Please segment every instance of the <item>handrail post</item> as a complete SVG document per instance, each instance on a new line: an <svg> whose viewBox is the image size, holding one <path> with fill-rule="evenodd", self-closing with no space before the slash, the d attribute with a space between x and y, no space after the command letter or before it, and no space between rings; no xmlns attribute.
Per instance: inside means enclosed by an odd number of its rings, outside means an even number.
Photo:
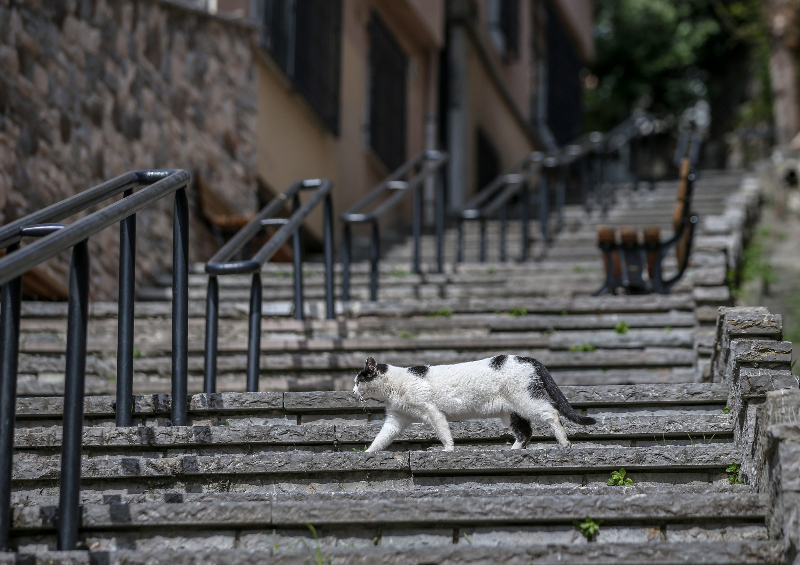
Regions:
<svg viewBox="0 0 800 565"><path fill-rule="evenodd" d="M479 220L480 232L480 255L479 259L481 263L486 262L486 220L484 216L481 216Z"/></svg>
<svg viewBox="0 0 800 565"><path fill-rule="evenodd" d="M591 180L591 164L592 154L591 152L587 152L580 161L580 172L581 194L581 198L584 209L584 212L588 214L590 210L589 196Z"/></svg>
<svg viewBox="0 0 800 565"><path fill-rule="evenodd" d="M219 293L218 286L218 277L214 275L209 275L206 306L206 322L205 341L204 364L204 392L208 394L216 392L216 382L218 342Z"/></svg>
<svg viewBox="0 0 800 565"><path fill-rule="evenodd" d="M0 304L0 507L0 551L7 551L12 518L11 511L11 489L13 453L19 346L19 338L22 278L18 277L2 285L2 304ZM9 254L18 248L18 243L8 247Z"/></svg>
<svg viewBox="0 0 800 565"><path fill-rule="evenodd" d="M549 189L548 177L549 173L547 168L543 166L541 170L539 188L539 209L540 229L542 234L543 242L546 245L549 241L549 235L548 222L549 212L548 207L549 197L548 193Z"/></svg>
<svg viewBox="0 0 800 565"><path fill-rule="evenodd" d="M247 392L258 392L259 387L260 365L260 350L261 330L262 308L262 284L260 272L255 272L252 277L249 310L249 321L246 387Z"/></svg>
<svg viewBox="0 0 800 565"><path fill-rule="evenodd" d="M79 513L80 491L81 456L88 316L89 257L87 240L84 240L73 248L72 259L70 267L64 406L63 423L57 546L60 551L75 550L80 519Z"/></svg>
<svg viewBox="0 0 800 565"><path fill-rule="evenodd" d="M566 181L568 170L566 166L563 166L556 169L556 174L558 175L556 201L557 212L556 227L556 233L560 233L562 231L564 222L564 207L565 203Z"/></svg>
<svg viewBox="0 0 800 565"><path fill-rule="evenodd" d="M445 212L445 196L446 192L445 179L445 167L440 167L436 177L436 222L435 226L437 247L437 272L440 274L444 272L444 242Z"/></svg>
<svg viewBox="0 0 800 565"><path fill-rule="evenodd" d="M302 241L299 227L293 234L293 253L294 277L295 320L304 320L303 285L302 258ZM293 197L293 212L296 212L301 206L299 193Z"/></svg>
<svg viewBox="0 0 800 565"><path fill-rule="evenodd" d="M342 300L346 302L350 300L350 278L351 246L351 241L352 233L350 223L344 222L343 230L342 253Z"/></svg>
<svg viewBox="0 0 800 565"><path fill-rule="evenodd" d="M333 264L333 241L334 237L333 230L333 205L330 193L325 196L324 209L324 237L325 241L324 246L325 276L326 298L326 315L327 319L335 319L334 271Z"/></svg>
<svg viewBox="0 0 800 565"><path fill-rule="evenodd" d="M372 225L370 249L370 301L377 301L378 287L378 267L380 248L378 219L372 220Z"/></svg>
<svg viewBox="0 0 800 565"><path fill-rule="evenodd" d="M176 191L174 202L173 235L173 275L172 298L173 302L172 313L172 392L171 421L174 426L186 426L188 410L187 396L188 392L188 254L189 248L188 201L185 187Z"/></svg>
<svg viewBox="0 0 800 565"><path fill-rule="evenodd" d="M420 183L414 188L413 205L412 225L413 243L413 260L412 269L414 274L420 274L420 248L422 205L422 184Z"/></svg>
<svg viewBox="0 0 800 565"><path fill-rule="evenodd" d="M530 244L529 223L529 199L528 182L527 178L523 183L520 196L520 216L521 242L522 246L520 256L520 262L526 261L528 257L528 249Z"/></svg>
<svg viewBox="0 0 800 565"><path fill-rule="evenodd" d="M118 324L117 372L116 395L116 426L121 427L132 426L133 394L134 326L135 261L136 245L136 215L132 214L120 222L119 285ZM133 194L133 190L128 190L123 194L127 197Z"/></svg>
<svg viewBox="0 0 800 565"><path fill-rule="evenodd" d="M458 221L457 234L457 243L456 258L456 262L459 263L463 262L464 250L464 219L460 217Z"/></svg>
<svg viewBox="0 0 800 565"><path fill-rule="evenodd" d="M507 221L508 215L507 204L503 204L500 210L500 262L506 262L507 258L506 248L507 242Z"/></svg>

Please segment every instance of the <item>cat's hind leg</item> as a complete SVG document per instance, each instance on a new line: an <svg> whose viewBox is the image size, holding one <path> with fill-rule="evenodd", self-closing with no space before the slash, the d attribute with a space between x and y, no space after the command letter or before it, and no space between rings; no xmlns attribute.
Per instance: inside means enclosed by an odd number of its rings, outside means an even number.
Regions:
<svg viewBox="0 0 800 565"><path fill-rule="evenodd" d="M382 428L370 446L365 450L368 452L381 451L394 441L399 434L409 425L410 420L394 414L390 413L387 415Z"/></svg>
<svg viewBox="0 0 800 565"><path fill-rule="evenodd" d="M549 424L553 430L555 438L562 447L567 448L571 447L571 443L567 437L566 431L563 426L561 421L559 412L554 407L543 411L541 414L541 418Z"/></svg>
<svg viewBox="0 0 800 565"><path fill-rule="evenodd" d="M553 431L556 439L561 446L567 448L571 446L571 444L567 437L566 431L563 426L558 411L548 403L538 402L532 399L525 402L515 403L514 412L530 426L530 421L539 418L549 424Z"/></svg>
<svg viewBox="0 0 800 565"><path fill-rule="evenodd" d="M532 431L531 422L517 413L513 411L508 418L508 425L514 435L516 440L511 449L522 449L526 447L530 441L532 436Z"/></svg>

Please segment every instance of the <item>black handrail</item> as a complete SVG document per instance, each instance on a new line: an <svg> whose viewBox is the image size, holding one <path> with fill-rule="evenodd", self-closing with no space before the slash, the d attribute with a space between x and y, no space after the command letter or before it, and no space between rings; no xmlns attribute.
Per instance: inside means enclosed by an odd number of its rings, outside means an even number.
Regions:
<svg viewBox="0 0 800 565"><path fill-rule="evenodd" d="M663 123L646 114L640 114L627 119L605 134L593 132L567 145L544 153L536 151L529 154L505 172L494 179L464 206L456 216L458 224L456 262L464 261L464 222L477 220L480 224L479 261L486 262L486 221L498 214L500 223L500 261L507 261L506 238L509 205L514 198L518 198L522 243L520 261L527 260L530 237L528 224L531 186L535 178L539 180L533 187L538 193L539 218L542 240L545 244L551 242L550 227L550 184L556 182L556 234L563 228L563 213L566 197L566 184L567 168L582 160L581 170L582 200L587 207L591 192L598 192L603 210L607 208L608 196L604 187L608 159L634 140L638 140L662 131ZM638 184L640 172L641 159L637 159L634 175L634 183ZM591 165L589 161L594 158L599 161L595 174L590 174Z"/></svg>
<svg viewBox="0 0 800 565"><path fill-rule="evenodd" d="M286 191L275 198L265 207L206 263L205 269L209 276L207 295L204 378L204 393L216 392L219 303L218 276L233 274L252 274L250 300L246 387L248 392L257 392L260 372L260 340L262 309L262 294L261 269L292 236L293 244L295 319L302 320L304 315L303 296L302 251L300 227L317 205L324 199L324 252L326 299L326 315L328 319L335 319L333 268L333 209L331 195L332 182L325 179L307 179L293 184ZM231 260L266 225L282 225L250 260ZM293 214L287 219L274 217L291 200L293 204ZM300 190L315 190L304 205L300 205Z"/></svg>
<svg viewBox="0 0 800 565"><path fill-rule="evenodd" d="M0 309L0 550L7 550L11 521L10 505L21 299L21 277L28 270L63 251L72 248L69 282L69 295L58 531L58 550L74 550L76 545L79 520L80 472L88 314L89 268L88 238L121 221L120 253L119 342L117 384L117 425L130 425L132 409L133 317L133 293L135 241L135 213L175 192L175 214L173 244L173 340L172 363L172 425L185 425L187 417L188 323L188 204L186 191L191 176L184 170L131 171L125 174L0 228L0 249L8 248L8 254L0 260L0 283L3 287ZM73 215L123 192L124 198L67 226L54 223ZM23 237L41 237L39 241L20 249L18 244ZM139 186L147 187L134 193Z"/></svg>
<svg viewBox="0 0 800 565"><path fill-rule="evenodd" d="M445 217L444 194L444 184L441 175L448 156L445 152L432 150L422 152L398 168L362 199L347 210L341 217L343 224L342 257L343 268L342 291L342 299L347 302L350 297L350 268L352 249L352 225L370 223L371 227L370 262L370 301L376 301L378 288L379 234L378 222L381 215L396 205L410 192L414 192L412 228L414 243L412 266L414 273L420 273L420 243L422 220L422 191L424 182L430 178L437 178L435 226L437 246L437 272L443 272L444 254L443 246ZM386 197L369 213L360 211L377 201L380 197ZM392 191L391 196L385 196Z"/></svg>

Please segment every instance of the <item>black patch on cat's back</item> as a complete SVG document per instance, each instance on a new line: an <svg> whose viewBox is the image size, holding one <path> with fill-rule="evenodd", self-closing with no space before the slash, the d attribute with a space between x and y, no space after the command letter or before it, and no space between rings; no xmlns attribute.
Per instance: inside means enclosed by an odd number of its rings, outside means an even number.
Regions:
<svg viewBox="0 0 800 565"><path fill-rule="evenodd" d="M388 371L388 367L390 367L386 364L377 364L377 371L381 374L386 374Z"/></svg>
<svg viewBox="0 0 800 565"><path fill-rule="evenodd" d="M534 373L529 380L527 387L527 389L531 397L537 399L546 398L548 394L542 380L543 371L546 371L543 365L537 360L530 357L517 357L518 361L532 365L534 369Z"/></svg>
<svg viewBox="0 0 800 565"><path fill-rule="evenodd" d="M418 377L423 378L426 376L429 369L429 366L413 366L408 368L408 372Z"/></svg>
<svg viewBox="0 0 800 565"><path fill-rule="evenodd" d="M499 355L494 357L490 361L490 367L497 371L501 370L507 359L507 355Z"/></svg>

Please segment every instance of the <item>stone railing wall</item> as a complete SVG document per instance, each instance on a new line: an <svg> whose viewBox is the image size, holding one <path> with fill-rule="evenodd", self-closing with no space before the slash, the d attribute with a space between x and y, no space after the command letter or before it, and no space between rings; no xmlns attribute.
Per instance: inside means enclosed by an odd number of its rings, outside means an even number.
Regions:
<svg viewBox="0 0 800 565"><path fill-rule="evenodd" d="M164 0L98 0L90 2L0 0L0 226L127 171L148 168L183 168L200 177L235 213L253 213L256 206L256 88L252 45L257 31L248 25L228 21ZM165 201L138 214L138 243L144 253L137 254L138 272L146 275L171 265L172 201ZM91 239L93 293L99 298L113 297L117 287L117 229L109 229ZM217 246L199 218L197 189L190 190L191 216L191 259L206 260ZM48 262L47 269L52 276L64 278L67 257Z"/></svg>
<svg viewBox="0 0 800 565"><path fill-rule="evenodd" d="M739 453L740 477L759 491L769 495L767 522L771 538L784 540L787 563L800 565L800 392L797 378L791 373L792 342L782 341L782 321L780 315L773 315L764 307L722 308L717 318L717 335L712 361L713 381L726 383L728 390L728 408L733 419L735 444Z"/></svg>
<svg viewBox="0 0 800 565"><path fill-rule="evenodd" d="M759 472L754 478L755 486L769 497L767 525L771 537L784 540L787 563L795 565L800 564L800 390L778 390L767 393L766 401L757 409L755 436L754 465Z"/></svg>
<svg viewBox="0 0 800 565"><path fill-rule="evenodd" d="M720 307L717 323L715 346L711 362L713 382L723 382L728 388L728 406L734 425L734 439L740 453L741 478L753 483L759 471L754 465L755 435L757 408L765 402L768 391L784 389L796 389L799 385L790 368L792 349L792 342L782 341L782 320L780 315L773 315L764 307Z"/></svg>

